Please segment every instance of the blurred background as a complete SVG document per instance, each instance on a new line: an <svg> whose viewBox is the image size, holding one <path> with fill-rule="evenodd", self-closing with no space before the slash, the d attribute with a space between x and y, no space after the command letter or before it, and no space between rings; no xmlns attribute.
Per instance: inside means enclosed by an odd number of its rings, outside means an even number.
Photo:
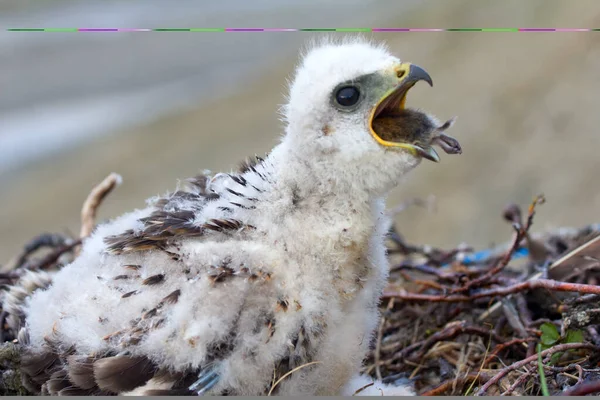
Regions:
<svg viewBox="0 0 600 400"><path fill-rule="evenodd" d="M125 182L109 196L99 211L103 220L143 206L146 198L174 189L178 179L189 177L204 169L231 170L247 155L264 154L277 142L282 129L276 111L283 98L286 77L293 71L299 49L314 33L10 33L3 30L12 27L110 27L133 28L248 27L411 27L415 28L516 27L600 28L600 2L596 0L451 0L334 0L253 1L145 0L0 0L0 262L12 257L31 237L42 232L78 232L80 207L92 187L113 171L121 174ZM600 184L597 178L600 167L600 33L501 33L429 32L372 34L374 38L385 41L400 58L424 66L434 78L435 88L419 85L410 93L409 106L425 108L443 119L459 116L451 134L462 142L462 156L443 156L441 164L423 163L389 199L389 207L416 197L436 196L435 211L414 206L396 217L401 231L409 241L449 247L464 241L479 248L509 240L512 230L501 218L502 209L509 201L527 205L535 194L544 193L548 202L539 209L534 230L599 222Z"/></svg>

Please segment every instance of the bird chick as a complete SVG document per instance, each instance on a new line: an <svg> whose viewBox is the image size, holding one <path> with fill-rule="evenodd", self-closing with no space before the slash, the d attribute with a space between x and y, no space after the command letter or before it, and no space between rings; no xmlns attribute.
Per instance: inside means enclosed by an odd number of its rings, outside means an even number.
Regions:
<svg viewBox="0 0 600 400"><path fill-rule="evenodd" d="M451 153L460 152L459 143L439 133L447 128L426 113L405 109L406 93L418 80L432 81L421 67L400 61L381 46L355 39L321 44L307 52L296 71L283 112L286 131L280 143L267 156L249 161L236 173L199 176L188 181L188 187L149 202L147 207L124 215L98 227L84 243L80 257L54 274L50 286L42 285L19 306L12 303L23 348L22 373L30 390L47 394L131 394L328 395L348 393L369 347L379 316L377 305L389 272L384 240L388 223L383 199L403 175L418 165L422 158L437 160L434 143ZM411 393L410 389L400 388L398 393Z"/></svg>

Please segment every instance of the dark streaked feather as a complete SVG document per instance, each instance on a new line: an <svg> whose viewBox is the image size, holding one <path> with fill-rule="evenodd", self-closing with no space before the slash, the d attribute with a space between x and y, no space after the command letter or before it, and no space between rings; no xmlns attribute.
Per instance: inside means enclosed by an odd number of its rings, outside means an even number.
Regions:
<svg viewBox="0 0 600 400"><path fill-rule="evenodd" d="M67 364L67 368L69 380L76 386L82 389L91 389L96 387L93 364L94 360L93 358L84 356L70 356L66 358Z"/></svg>
<svg viewBox="0 0 600 400"><path fill-rule="evenodd" d="M40 353L35 353L27 351L22 354L20 367L22 373L30 377L32 381L41 385L43 383L50 378L51 368L57 365L59 358L58 354L52 351L47 351Z"/></svg>
<svg viewBox="0 0 600 400"><path fill-rule="evenodd" d="M163 274L156 274L158 275L154 275L147 278L142 281L142 285L155 285L163 282L165 277L165 275Z"/></svg>
<svg viewBox="0 0 600 400"><path fill-rule="evenodd" d="M226 188L227 191L232 194L236 196L241 198L245 198L245 195L241 193L235 191L229 188Z"/></svg>
<svg viewBox="0 0 600 400"><path fill-rule="evenodd" d="M161 303L168 304L173 304L177 303L178 300L180 295L181 295L181 291L182 290L178 289L174 291L173 291L162 300Z"/></svg>
<svg viewBox="0 0 600 400"><path fill-rule="evenodd" d="M165 368L166 369L161 369L156 372L153 377L153 380L159 383L177 382L183 379L187 375L183 372L175 372Z"/></svg>
<svg viewBox="0 0 600 400"><path fill-rule="evenodd" d="M97 394L101 394L100 392L95 389L82 389L75 386L68 386L57 393L58 396L88 396Z"/></svg>
<svg viewBox="0 0 600 400"><path fill-rule="evenodd" d="M215 271L210 273L209 276L213 283L221 282L227 278L230 277L234 276L234 272L236 272L231 268L226 266L223 266L219 267L215 267Z"/></svg>
<svg viewBox="0 0 600 400"><path fill-rule="evenodd" d="M46 383L44 383L41 387L40 392L41 396L50 396L50 394ZM34 392L36 392L35 390Z"/></svg>
<svg viewBox="0 0 600 400"><path fill-rule="evenodd" d="M186 181L190 187L186 190L179 190L158 200L153 203L154 211L148 216L139 220L144 225L140 231L126 230L122 233L104 238L108 253L117 254L153 250L165 250L179 239L203 236L207 230L222 231L240 229L244 225L229 226L216 223L212 220L205 224L201 225L194 223L195 217L208 201L220 198L219 194L212 192L209 188L210 177L205 175L199 175ZM250 171L265 180L267 178L256 170L256 165L265 161L261 158L256 156L254 161L246 161L243 171ZM246 187L250 184L244 176L231 174L230 176L238 185ZM256 197L246 197L243 193L227 188L230 193L247 201L258 201ZM247 209L254 209L254 206L249 206L236 202L231 202L232 206ZM220 211L233 212L232 207L220 207ZM262 191L251 185L258 192ZM220 221L231 221L229 220L216 220ZM134 269L135 265L129 268Z"/></svg>
<svg viewBox="0 0 600 400"><path fill-rule="evenodd" d="M279 299L277 303L276 310L277 311L282 310L285 312L287 312L289 304L289 301L286 299Z"/></svg>
<svg viewBox="0 0 600 400"><path fill-rule="evenodd" d="M206 194L207 192L208 183L211 179L207 176L202 174L191 178L189 178L185 181L189 184L200 194Z"/></svg>
<svg viewBox="0 0 600 400"><path fill-rule="evenodd" d="M49 380L45 384L49 394L53 396L58 394L61 390L66 388L72 386L68 379L66 370L62 369L55 372L51 375Z"/></svg>
<svg viewBox="0 0 600 400"><path fill-rule="evenodd" d="M124 280L128 279L135 278L139 277L139 275L131 275L121 274L123 275L118 275L113 278L113 280Z"/></svg>
<svg viewBox="0 0 600 400"><path fill-rule="evenodd" d="M130 229L121 234L107 237L104 240L108 247L109 252L116 254L154 249L161 249L168 243L176 238L191 237L200 236L204 234L204 230L202 226L198 226L193 224L195 212L191 210L178 210L170 212L162 210L157 210L147 217L139 220L144 224L144 228L141 232L137 233Z"/></svg>
<svg viewBox="0 0 600 400"><path fill-rule="evenodd" d="M224 232L230 230L238 230L245 225L241 221L232 219L212 219L203 225L206 229L219 232Z"/></svg>
<svg viewBox="0 0 600 400"><path fill-rule="evenodd" d="M240 185L245 187L247 184L248 183L246 179L241 176L231 175L230 173L230 178Z"/></svg>
<svg viewBox="0 0 600 400"><path fill-rule="evenodd" d="M142 315L142 320L146 320L151 318L157 315L158 311L157 307L152 309L146 312Z"/></svg>
<svg viewBox="0 0 600 400"><path fill-rule="evenodd" d="M30 376L25 374L26 373L22 373L21 376L21 383L25 389L26 389L31 393L37 393L41 391L43 393L42 389L39 384L35 383ZM47 392L47 387L42 388L46 391L44 392Z"/></svg>
<svg viewBox="0 0 600 400"><path fill-rule="evenodd" d="M230 204L243 209L249 210L257 208L255 206L251 206L249 207L236 202L230 202Z"/></svg>
<svg viewBox="0 0 600 400"><path fill-rule="evenodd" d="M142 395L145 396L192 396L195 394L187 388L182 388L180 389L166 389L162 390L158 389L145 391Z"/></svg>
<svg viewBox="0 0 600 400"><path fill-rule="evenodd" d="M249 171L253 171L255 170L255 166L257 165L259 161L257 157L250 157L240 162L239 166L238 171L241 174L245 173Z"/></svg>
<svg viewBox="0 0 600 400"><path fill-rule="evenodd" d="M97 384L100 389L115 393L130 391L146 383L154 375L155 367L151 361L144 357L122 356L115 356L96 360L93 364L94 376Z"/></svg>
<svg viewBox="0 0 600 400"><path fill-rule="evenodd" d="M139 293L138 289L133 291L129 292L122 295L121 298L127 298L131 296Z"/></svg>

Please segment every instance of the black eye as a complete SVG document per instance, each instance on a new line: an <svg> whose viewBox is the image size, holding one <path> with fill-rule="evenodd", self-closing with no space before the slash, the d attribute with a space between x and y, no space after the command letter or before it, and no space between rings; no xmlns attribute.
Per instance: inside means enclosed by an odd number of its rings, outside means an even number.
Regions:
<svg viewBox="0 0 600 400"><path fill-rule="evenodd" d="M341 87L337 92L336 99L339 105L346 106L353 106L358 102L360 95L358 88L351 86Z"/></svg>

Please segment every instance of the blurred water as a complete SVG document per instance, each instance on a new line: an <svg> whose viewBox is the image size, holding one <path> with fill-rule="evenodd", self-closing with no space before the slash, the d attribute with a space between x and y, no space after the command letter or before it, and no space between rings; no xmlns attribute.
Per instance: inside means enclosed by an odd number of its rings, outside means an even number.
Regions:
<svg viewBox="0 0 600 400"><path fill-rule="evenodd" d="M271 64L284 57L296 56L298 46L306 39L306 35L291 33L265 33L247 34L225 33L30 33L10 32L0 35L0 178L32 161L80 145L94 136L109 133L129 125L148 122L174 112L231 94L238 86L254 79ZM375 8L373 0L338 0L325 3L314 0L275 1L271 0L199 2L195 0L179 0L168 8L162 0L131 1L109 0L95 3L71 0L54 2L52 7L48 6L0 15L0 28L17 27L97 27L149 28L232 27L344 27L369 26L389 13L417 6L417 1L380 3ZM311 22L311 26L295 26L300 17ZM318 3L319 13L313 12Z"/></svg>

